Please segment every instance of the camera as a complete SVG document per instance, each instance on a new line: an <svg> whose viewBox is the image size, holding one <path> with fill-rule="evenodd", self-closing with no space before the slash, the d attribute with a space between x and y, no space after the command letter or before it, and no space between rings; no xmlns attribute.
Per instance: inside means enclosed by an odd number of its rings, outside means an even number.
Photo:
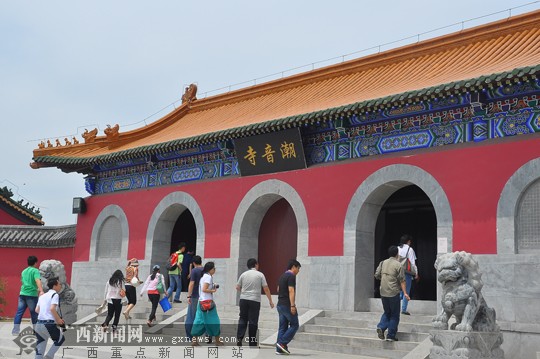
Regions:
<svg viewBox="0 0 540 359"><path fill-rule="evenodd" d="M219 288L219 284L215 284L213 285L214 289L218 289Z"/></svg>

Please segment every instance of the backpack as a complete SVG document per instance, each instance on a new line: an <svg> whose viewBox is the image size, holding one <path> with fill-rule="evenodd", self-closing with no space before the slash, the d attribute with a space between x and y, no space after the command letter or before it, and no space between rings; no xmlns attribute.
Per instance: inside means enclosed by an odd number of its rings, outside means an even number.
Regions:
<svg viewBox="0 0 540 359"><path fill-rule="evenodd" d="M178 267L178 253L174 252L170 255L166 265L166 269L169 271L173 271L177 269Z"/></svg>

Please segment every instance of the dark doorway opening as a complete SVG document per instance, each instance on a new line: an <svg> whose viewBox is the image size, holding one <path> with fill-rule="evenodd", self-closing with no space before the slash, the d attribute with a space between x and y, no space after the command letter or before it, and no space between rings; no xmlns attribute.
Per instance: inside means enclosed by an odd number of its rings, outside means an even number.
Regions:
<svg viewBox="0 0 540 359"><path fill-rule="evenodd" d="M179 249L179 244L182 242L186 243L186 250L184 253L184 260L182 266L182 291L187 292L188 284L188 280L187 276L189 272L189 266L191 263L193 255L196 253L196 226L194 218L191 212L186 209L181 213L176 222L173 229L171 241L170 252L171 253ZM162 271L166 275L166 270Z"/></svg>
<svg viewBox="0 0 540 359"><path fill-rule="evenodd" d="M418 300L436 300L436 273L433 265L436 259L437 247L437 221L434 208L429 198L418 186L410 185L399 190L390 196L381 209L377 221L375 232L375 269L381 261L388 258L387 249L392 245L398 245L401 235L408 234L413 235L413 242L412 246L416 253L419 276L419 281L413 281L410 298ZM375 280L375 297L380 297L379 290L379 282Z"/></svg>
<svg viewBox="0 0 540 359"><path fill-rule="evenodd" d="M284 199L280 199L269 208L262 221L259 231L258 256L259 269L265 276L270 290L272 294L277 294L277 286L279 277L285 272L288 263L290 259L295 259L297 255L297 221L293 210L289 203Z"/></svg>

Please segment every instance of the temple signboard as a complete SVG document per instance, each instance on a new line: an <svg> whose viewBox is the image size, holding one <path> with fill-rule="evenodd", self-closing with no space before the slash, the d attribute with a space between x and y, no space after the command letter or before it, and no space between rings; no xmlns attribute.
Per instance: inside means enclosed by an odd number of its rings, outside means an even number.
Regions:
<svg viewBox="0 0 540 359"><path fill-rule="evenodd" d="M298 169L306 168L306 164L300 131L297 127L292 129L242 138L234 140L234 144L240 170L242 176L254 175L287 171Z"/></svg>

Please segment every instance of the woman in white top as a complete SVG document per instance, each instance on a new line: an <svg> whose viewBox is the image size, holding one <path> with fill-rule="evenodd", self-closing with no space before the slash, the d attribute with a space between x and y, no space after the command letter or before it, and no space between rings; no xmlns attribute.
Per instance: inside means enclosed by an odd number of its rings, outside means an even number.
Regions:
<svg viewBox="0 0 540 359"><path fill-rule="evenodd" d="M148 276L141 290L140 294L141 298L146 291L148 294L148 298L152 304L152 308L147 324L150 327L154 325L156 311L162 294L165 292L160 292L159 289L164 290L165 287L166 289L164 277L160 272L160 266L156 264L152 269L152 274ZM157 285L161 282L161 288Z"/></svg>
<svg viewBox="0 0 540 359"><path fill-rule="evenodd" d="M413 276L416 280L418 277L418 272L416 264L416 255L414 250L411 246L412 242L412 235L404 234L400 239L400 244L398 248L399 257L403 258L408 257L411 264L411 269L414 274L405 273L406 287L407 293L410 297ZM401 313L405 315L411 315L407 310L408 305L408 301L403 295L401 291L400 296L402 300L402 304Z"/></svg>
<svg viewBox="0 0 540 359"><path fill-rule="evenodd" d="M114 314L114 319L112 327L114 332L115 331L120 319L120 315L122 307L121 303L122 299L125 295L124 280L124 276L121 270L116 270L106 284L105 289L105 300L108 304L108 313L106 318L102 326L105 332L108 328L109 324ZM123 293L123 297L121 294L121 290Z"/></svg>
<svg viewBox="0 0 540 359"><path fill-rule="evenodd" d="M191 333L193 337L192 345L198 345L197 337L205 333L210 337L215 336L215 345L224 345L220 338L220 320L214 303L213 307L209 310L205 311L201 308L201 302L211 300L213 301L214 292L215 294L220 286L213 283L213 276L216 270L214 262L207 262L204 267L203 271L203 275L200 281L199 288L199 301Z"/></svg>

